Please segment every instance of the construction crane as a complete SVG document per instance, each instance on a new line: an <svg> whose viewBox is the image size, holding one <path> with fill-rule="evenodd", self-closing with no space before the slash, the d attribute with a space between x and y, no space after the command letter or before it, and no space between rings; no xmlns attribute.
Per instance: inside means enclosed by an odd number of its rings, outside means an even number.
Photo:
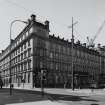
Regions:
<svg viewBox="0 0 105 105"><path fill-rule="evenodd" d="M87 47L92 48L94 48L95 45L94 42L98 35L99 35L105 24L105 19L104 21L99 28L94 37L90 39L91 38L87 37Z"/></svg>

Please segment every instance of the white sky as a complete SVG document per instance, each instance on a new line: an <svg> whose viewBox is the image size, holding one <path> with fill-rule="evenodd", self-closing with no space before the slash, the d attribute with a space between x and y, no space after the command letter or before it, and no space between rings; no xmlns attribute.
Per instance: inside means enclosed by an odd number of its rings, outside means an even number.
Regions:
<svg viewBox="0 0 105 105"><path fill-rule="evenodd" d="M75 25L74 30L75 39L77 40L77 39L83 42L86 42L86 37L88 36L91 38L93 38L96 33L101 25L105 19L105 0L0 0L0 43L0 50L5 49L9 43L9 38L10 24L13 20L17 19L26 20L31 17L29 16L32 14L33 14L37 15L37 19L43 21L47 20L46 19L50 21L50 27L51 33L55 33L57 37L58 35L62 38L63 37L70 40L71 38L71 29L68 29L68 26L72 25L71 24L72 15L74 18L74 22L78 20L78 24ZM16 37L21 30L25 25L23 25L23 23L20 23L18 22L14 24L12 28L12 38ZM95 43L100 43L103 45L105 45L105 26L104 26L101 32L98 36L95 41Z"/></svg>

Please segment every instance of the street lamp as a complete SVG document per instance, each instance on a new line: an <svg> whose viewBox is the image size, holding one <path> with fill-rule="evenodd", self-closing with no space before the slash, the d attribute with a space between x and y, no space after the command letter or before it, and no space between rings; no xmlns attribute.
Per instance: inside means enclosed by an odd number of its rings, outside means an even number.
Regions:
<svg viewBox="0 0 105 105"><path fill-rule="evenodd" d="M12 40L12 36L11 38L12 34L12 27L15 22L21 22L27 24L28 24L28 22L20 20L13 20L10 25L10 81L9 79L10 85L10 95L12 95L12 84L11 71L11 52Z"/></svg>

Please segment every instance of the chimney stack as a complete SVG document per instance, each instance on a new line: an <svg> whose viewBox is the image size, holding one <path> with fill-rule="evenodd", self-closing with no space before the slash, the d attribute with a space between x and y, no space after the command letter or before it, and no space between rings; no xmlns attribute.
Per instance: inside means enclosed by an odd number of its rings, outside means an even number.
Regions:
<svg viewBox="0 0 105 105"><path fill-rule="evenodd" d="M31 20L34 21L36 20L36 15L32 14L31 16Z"/></svg>
<svg viewBox="0 0 105 105"><path fill-rule="evenodd" d="M105 46L101 46L104 48L105 50Z"/></svg>
<svg viewBox="0 0 105 105"><path fill-rule="evenodd" d="M99 42L98 47L99 48L101 48L101 44Z"/></svg>
<svg viewBox="0 0 105 105"><path fill-rule="evenodd" d="M47 19L45 22L45 26L49 31L49 21Z"/></svg>

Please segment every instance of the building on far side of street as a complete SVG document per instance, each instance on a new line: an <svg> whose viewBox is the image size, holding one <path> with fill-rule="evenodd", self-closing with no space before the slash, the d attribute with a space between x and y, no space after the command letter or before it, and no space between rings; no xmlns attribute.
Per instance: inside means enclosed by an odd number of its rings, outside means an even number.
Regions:
<svg viewBox="0 0 105 105"><path fill-rule="evenodd" d="M57 37L54 35L50 35L49 25L49 21L45 21L44 23L37 21L35 15L31 15L31 18L28 24L22 31L12 42L11 46L9 44L5 50L2 50L2 52L0 55L0 67L1 75L3 82L6 87L8 87L10 83L10 69L11 71L11 76L12 84L14 84L14 87L32 88L37 87L41 87L41 70L45 71L44 87L55 87L70 88L71 86L72 75L71 62L71 41L66 40L63 38ZM105 49L105 48L101 48L104 49L104 50L96 50L87 48L85 43L83 44L82 45L79 41L76 43L74 43L73 50L73 64L74 84L75 88L87 88L91 87L91 84L95 84L97 85L105 83L104 76L105 78L105 52L103 56L100 52L105 51ZM99 81L99 79L104 81L101 83ZM11 57L11 62L10 59L10 55Z"/></svg>

